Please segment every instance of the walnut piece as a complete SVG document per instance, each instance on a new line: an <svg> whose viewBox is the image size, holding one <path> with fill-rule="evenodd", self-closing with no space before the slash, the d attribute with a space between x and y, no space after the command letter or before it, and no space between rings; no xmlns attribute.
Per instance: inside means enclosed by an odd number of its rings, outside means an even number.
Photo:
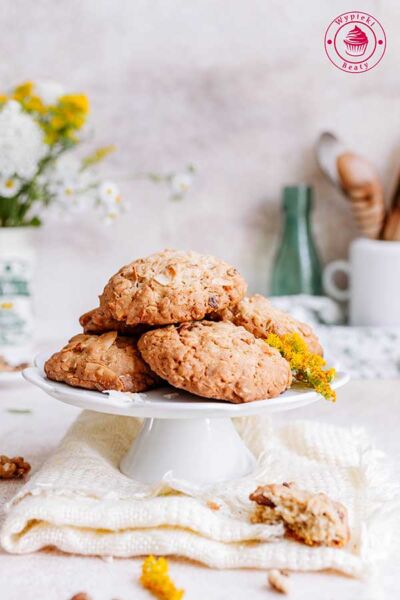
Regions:
<svg viewBox="0 0 400 600"><path fill-rule="evenodd" d="M29 472L31 468L30 464L25 461L22 457L16 457L10 458L4 455L0 455L0 479L19 479L23 477Z"/></svg>
<svg viewBox="0 0 400 600"><path fill-rule="evenodd" d="M289 594L289 586L288 577L284 575L283 571L280 571L276 569L271 569L268 574L268 582L271 588L276 591L282 594Z"/></svg>
<svg viewBox="0 0 400 600"><path fill-rule="evenodd" d="M320 545L335 547L344 547L350 539L350 533L346 508L341 503L331 500L325 493L313 493L299 488L293 483L285 483L283 484L271 484L259 487L250 495L250 499L256 502L257 506L252 518L253 522L270 524L283 522L287 532L297 540L311 546Z"/></svg>

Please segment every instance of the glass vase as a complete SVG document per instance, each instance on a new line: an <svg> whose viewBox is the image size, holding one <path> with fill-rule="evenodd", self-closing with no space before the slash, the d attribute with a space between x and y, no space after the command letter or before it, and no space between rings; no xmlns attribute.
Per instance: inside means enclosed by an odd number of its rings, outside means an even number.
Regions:
<svg viewBox="0 0 400 600"><path fill-rule="evenodd" d="M284 224L282 238L274 262L271 280L270 293L274 296L301 294L322 295L322 275L320 262L312 233L311 216L313 198L312 197L312 188L305 185L299 186L284 187L282 206L284 217Z"/></svg>

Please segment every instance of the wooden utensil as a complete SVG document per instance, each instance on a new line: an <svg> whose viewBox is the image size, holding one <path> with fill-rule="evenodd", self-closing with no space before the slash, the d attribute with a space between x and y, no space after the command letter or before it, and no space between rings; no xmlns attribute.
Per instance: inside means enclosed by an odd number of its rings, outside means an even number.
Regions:
<svg viewBox="0 0 400 600"><path fill-rule="evenodd" d="M348 150L344 143L331 132L325 131L319 136L316 146L317 160L322 170L335 186L339 187L351 202L352 211L361 233L366 236L374 239L378 237L381 231L384 220L385 209L383 195L383 187L377 172L371 163L362 157Z"/></svg>
<svg viewBox="0 0 400 600"><path fill-rule="evenodd" d="M372 239L378 238L384 222L385 216L385 209L382 183L376 170L370 162L364 158L351 152L344 152L337 156L336 164L339 177L339 181L343 190L352 203L352 211L358 226L362 234Z"/></svg>
<svg viewBox="0 0 400 600"><path fill-rule="evenodd" d="M385 221L383 228L382 235L382 239L389 241L400 241L400 174L396 186L390 208Z"/></svg>

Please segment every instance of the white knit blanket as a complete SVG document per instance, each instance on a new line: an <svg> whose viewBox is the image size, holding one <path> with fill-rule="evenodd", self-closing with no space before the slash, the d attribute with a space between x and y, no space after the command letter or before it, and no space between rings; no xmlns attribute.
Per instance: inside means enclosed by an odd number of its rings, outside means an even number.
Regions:
<svg viewBox="0 0 400 600"><path fill-rule="evenodd" d="M201 489L195 488L182 481L161 482L153 487L133 482L118 470L119 461L139 430L140 420L85 411L72 426L56 452L28 482L11 502L1 534L1 543L8 552L23 554L52 546L69 553L125 557L150 554L183 556L216 568L286 568L294 570L316 570L332 568L353 576L363 576L389 549L389 537L393 529L392 520L398 506L395 484L390 483L379 451L373 449L362 431L344 429L311 421L295 422L275 428L270 420L257 418L238 419L236 424L246 443L258 458L258 469L250 477ZM253 507L247 496L259 483L293 481L305 489L325 492L348 507L351 527L351 542L345 549L311 548L283 537L281 527L252 524L248 518Z"/></svg>

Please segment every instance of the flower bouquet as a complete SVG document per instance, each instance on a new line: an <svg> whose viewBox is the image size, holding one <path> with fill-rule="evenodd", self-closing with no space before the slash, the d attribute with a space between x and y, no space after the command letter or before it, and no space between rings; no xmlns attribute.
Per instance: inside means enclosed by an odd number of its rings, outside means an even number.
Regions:
<svg viewBox="0 0 400 600"><path fill-rule="evenodd" d="M102 147L82 159L78 159L71 151L81 143L83 130L89 113L89 101L85 94L66 94L58 84L43 84L27 82L12 89L9 94L0 95L0 227L37 226L41 224L45 209L55 212L95 211L107 222L112 221L121 210L121 198L115 183L100 181L94 166L114 150L113 146Z"/></svg>
<svg viewBox="0 0 400 600"><path fill-rule="evenodd" d="M13 362L30 357L29 343L32 337L34 325L31 290L35 261L35 246L33 232L42 222L45 214L64 215L95 211L104 222L112 222L121 211L122 204L118 188L114 183L100 180L95 166L113 150L113 146L99 148L87 156L79 159L73 150L84 140L84 131L89 111L89 101L85 94L66 94L59 85L28 82L13 88L8 94L0 95L0 353Z"/></svg>

